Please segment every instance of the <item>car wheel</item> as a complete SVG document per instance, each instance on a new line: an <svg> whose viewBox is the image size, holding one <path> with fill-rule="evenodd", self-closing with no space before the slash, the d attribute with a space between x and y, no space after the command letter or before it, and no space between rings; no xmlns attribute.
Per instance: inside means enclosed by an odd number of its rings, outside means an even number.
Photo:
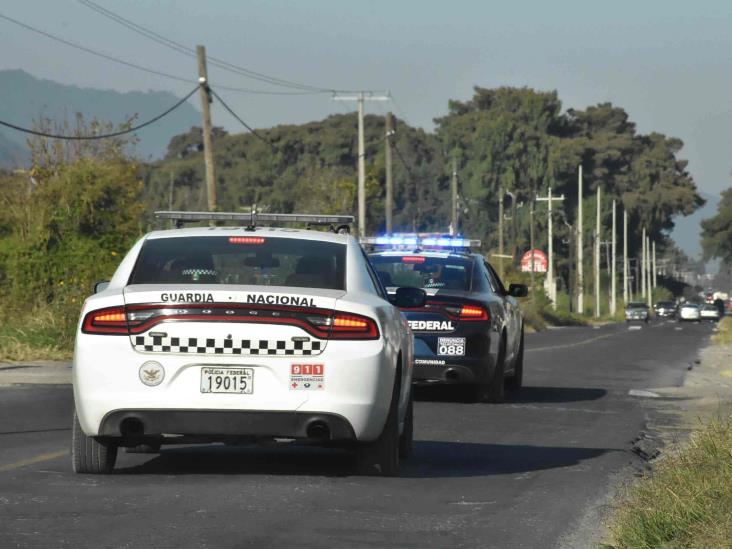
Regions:
<svg viewBox="0 0 732 549"><path fill-rule="evenodd" d="M503 402L505 393L505 337L501 338L501 345L492 379L487 382L480 382L470 386L470 397L473 402L479 402L498 403Z"/></svg>
<svg viewBox="0 0 732 549"><path fill-rule="evenodd" d="M363 475L374 476L395 476L399 468L400 440L398 418L398 408L399 382L395 381L392 398L383 431L377 439L371 442L357 442L356 454L359 473Z"/></svg>
<svg viewBox="0 0 732 549"><path fill-rule="evenodd" d="M82 430L76 413L74 413L72 433L72 459L73 471L76 473L99 474L105 474L110 473L113 469L116 461L118 449L117 445L112 442L96 437L87 436Z"/></svg>
<svg viewBox="0 0 732 549"><path fill-rule="evenodd" d="M413 398L411 390L410 394L405 417L403 431L400 436L399 445L399 457L403 459L411 456L413 449Z"/></svg>
<svg viewBox="0 0 732 549"><path fill-rule="evenodd" d="M522 386L524 354L524 334L522 329L519 346L517 357L514 366L514 375L505 379L505 388L507 391L516 392L520 390Z"/></svg>
<svg viewBox="0 0 732 549"><path fill-rule="evenodd" d="M135 446L127 447L125 451L130 454L155 454L160 453L161 445L158 441L154 443L148 443L140 444Z"/></svg>

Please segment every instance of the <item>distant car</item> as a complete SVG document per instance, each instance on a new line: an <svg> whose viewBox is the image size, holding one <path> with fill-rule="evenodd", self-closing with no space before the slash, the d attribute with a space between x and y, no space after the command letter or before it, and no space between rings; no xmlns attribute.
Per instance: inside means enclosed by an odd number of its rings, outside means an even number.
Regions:
<svg viewBox="0 0 732 549"><path fill-rule="evenodd" d="M630 302L625 308L625 318L626 322L630 323L632 321L642 321L647 323L650 318L649 310L646 303L636 302Z"/></svg>
<svg viewBox="0 0 732 549"><path fill-rule="evenodd" d="M676 312L676 308L675 304L671 301L659 301L654 307L656 318L675 318Z"/></svg>
<svg viewBox="0 0 732 549"><path fill-rule="evenodd" d="M701 317L699 304L691 303L687 302L682 305L679 309L678 314L678 321L700 321Z"/></svg>
<svg viewBox="0 0 732 549"><path fill-rule="evenodd" d="M720 320L720 315L719 308L714 305L706 304L701 307L700 312L700 318L703 320L707 320L716 322Z"/></svg>

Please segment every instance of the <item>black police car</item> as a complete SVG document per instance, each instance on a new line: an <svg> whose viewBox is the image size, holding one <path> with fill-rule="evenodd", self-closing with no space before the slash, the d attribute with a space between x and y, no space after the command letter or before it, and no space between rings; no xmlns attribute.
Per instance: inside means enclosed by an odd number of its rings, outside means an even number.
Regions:
<svg viewBox="0 0 732 549"><path fill-rule="evenodd" d="M413 379L417 383L463 384L474 401L501 402L505 390L516 391L522 386L524 343L522 314L516 298L527 296L527 286L513 283L506 289L492 266L479 254L470 252L470 247L480 243L459 238L407 237L363 238L364 243L374 247L369 259L390 295L399 287L422 288L428 295L424 308L402 309L415 336L415 359Z"/></svg>

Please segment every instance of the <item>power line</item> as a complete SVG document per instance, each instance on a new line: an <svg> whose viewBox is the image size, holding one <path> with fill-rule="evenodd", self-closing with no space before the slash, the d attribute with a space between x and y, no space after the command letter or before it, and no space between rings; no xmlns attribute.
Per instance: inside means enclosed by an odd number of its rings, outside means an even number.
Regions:
<svg viewBox="0 0 732 549"><path fill-rule="evenodd" d="M42 30L0 13L0 18L36 34L43 36L49 39L106 60L151 74L167 78L173 80L190 84L197 84L195 80L172 74L140 65L93 49ZM269 95L285 95L289 96L300 95L309 95L323 93L327 92L313 91L291 91L261 90L222 85L218 85L220 89L248 94Z"/></svg>
<svg viewBox="0 0 732 549"><path fill-rule="evenodd" d="M195 50L185 45L168 38L136 23L90 0L76 0L81 4L107 18L112 20L134 32L175 51L195 58ZM292 88L306 91L323 93L327 92L344 91L326 87L314 86L272 76L243 67L212 56L208 56L209 63L222 69L250 78L278 86Z"/></svg>
<svg viewBox="0 0 732 549"><path fill-rule="evenodd" d="M222 98L211 88L209 88L212 94L230 114L248 130L253 135L268 145L273 149L277 151L278 149L276 146L257 132L250 126L230 108Z"/></svg>
<svg viewBox="0 0 732 549"><path fill-rule="evenodd" d="M2 14L0 14L0 19L5 20L32 32L43 36L55 41L88 53L95 56L120 64L146 72L171 79L188 83L195 83L192 80L149 68L108 55L76 43L54 35L26 24L22 22Z"/></svg>
<svg viewBox="0 0 732 549"><path fill-rule="evenodd" d="M408 162L405 159L395 141L393 141L392 144L400 160L406 169L410 177L415 178L412 168Z"/></svg>
<svg viewBox="0 0 732 549"><path fill-rule="evenodd" d="M26 133L43 137L66 140L95 140L116 137L137 131L158 121L178 108L189 99L192 95L198 91L198 85L175 104L162 113L147 121L131 128L107 134L97 135L73 136L52 134L44 132L21 127L5 121L0 120L0 125L19 131Z"/></svg>

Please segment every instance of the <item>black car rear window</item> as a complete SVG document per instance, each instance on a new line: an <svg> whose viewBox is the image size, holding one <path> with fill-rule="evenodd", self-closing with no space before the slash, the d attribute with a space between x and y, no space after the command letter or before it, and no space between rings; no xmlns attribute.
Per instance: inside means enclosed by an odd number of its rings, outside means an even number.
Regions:
<svg viewBox="0 0 732 549"><path fill-rule="evenodd" d="M345 244L302 239L262 237L255 234L231 236L202 236L147 239L143 245L128 284L230 284L302 287L345 290L345 274L346 248Z"/></svg>
<svg viewBox="0 0 732 549"><path fill-rule="evenodd" d="M380 277L385 287L412 287L426 289L470 291L473 268L473 262L471 258L455 256L441 257L435 257L405 254L406 255L371 255L369 258L374 268Z"/></svg>

